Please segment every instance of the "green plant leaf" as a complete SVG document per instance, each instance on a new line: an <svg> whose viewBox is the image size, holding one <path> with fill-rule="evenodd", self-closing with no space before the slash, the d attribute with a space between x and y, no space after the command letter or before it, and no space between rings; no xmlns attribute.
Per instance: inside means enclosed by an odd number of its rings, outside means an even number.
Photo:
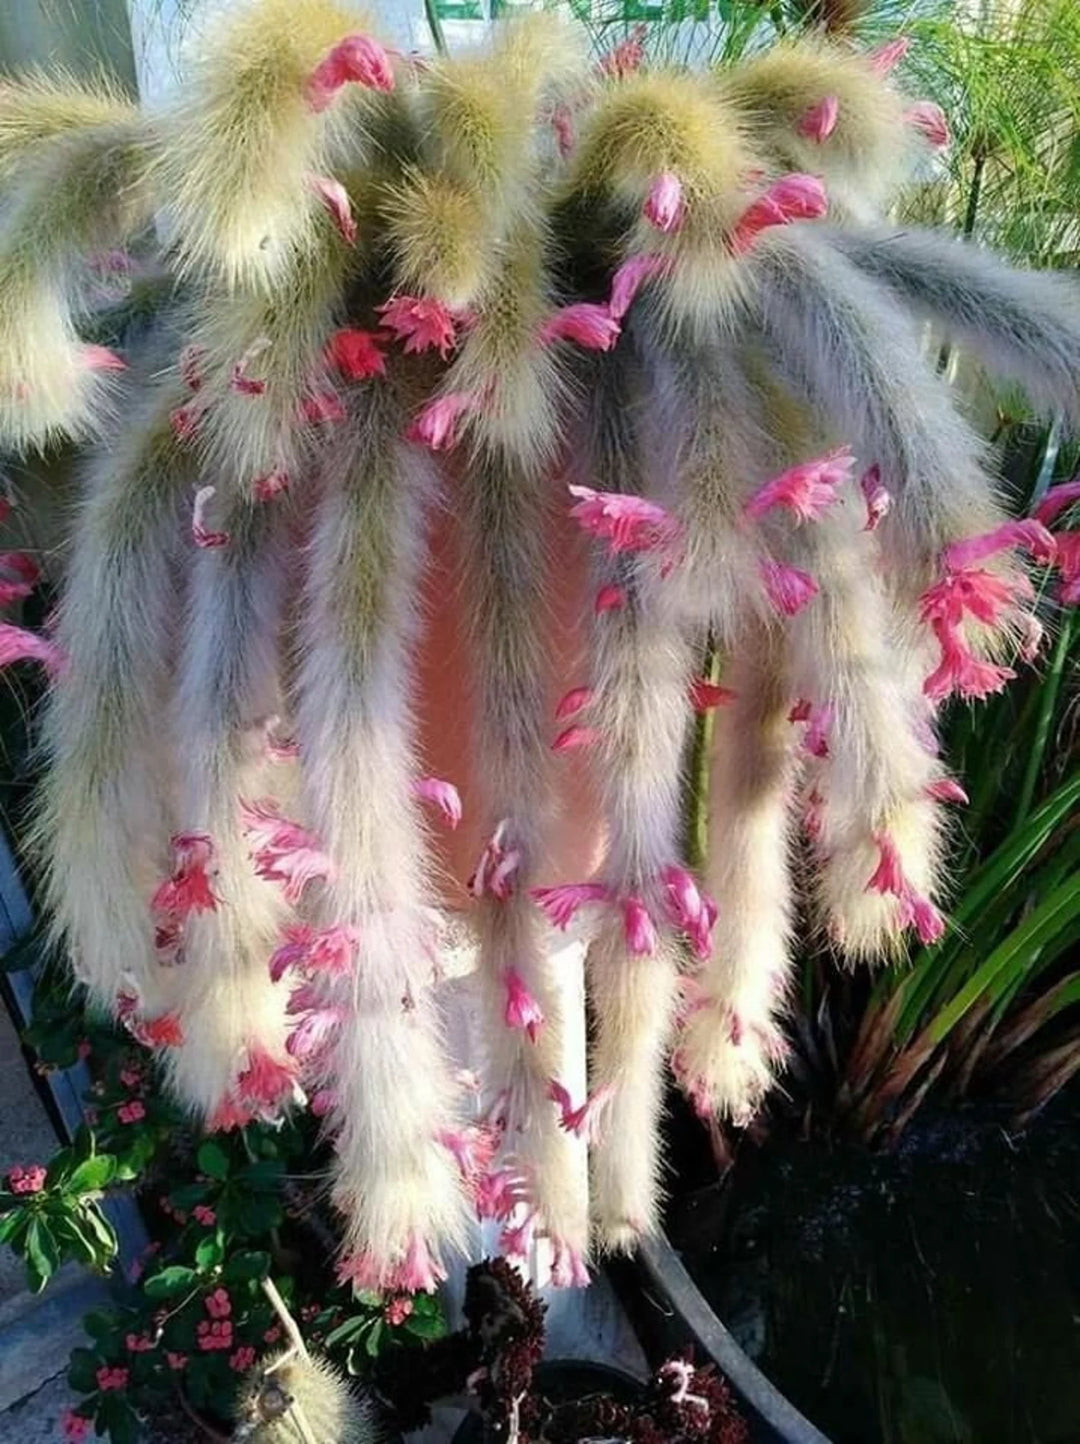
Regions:
<svg viewBox="0 0 1080 1444"><path fill-rule="evenodd" d="M340 1344L349 1343L357 1340L367 1331L374 1327L376 1318L353 1317L345 1321L327 1335L324 1341L324 1348L332 1348Z"/></svg>
<svg viewBox="0 0 1080 1444"><path fill-rule="evenodd" d="M97 1387L96 1374L101 1364L101 1358L92 1351L84 1347L78 1347L70 1354L67 1376L68 1383L75 1392L86 1394L94 1391Z"/></svg>
<svg viewBox="0 0 1080 1444"><path fill-rule="evenodd" d="M383 1343L384 1337L387 1333L387 1328L383 1320L380 1318L375 1320L365 1339L365 1348L369 1357L376 1358Z"/></svg>
<svg viewBox="0 0 1080 1444"><path fill-rule="evenodd" d="M18 1246L20 1236L29 1224L30 1216L29 1210L24 1207L15 1207L0 1217L0 1245L10 1244L14 1248Z"/></svg>
<svg viewBox="0 0 1080 1444"><path fill-rule="evenodd" d="M99 1342L106 1342L110 1340L117 1334L119 1327L118 1316L101 1310L93 1310L84 1315L82 1321L83 1329L90 1337Z"/></svg>
<svg viewBox="0 0 1080 1444"><path fill-rule="evenodd" d="M419 1315L414 1312L404 1324L404 1330L410 1335L425 1340L432 1340L444 1337L447 1331L445 1320L441 1317Z"/></svg>
<svg viewBox="0 0 1080 1444"><path fill-rule="evenodd" d="M192 1268L172 1264L144 1281L142 1286L144 1294L149 1298L154 1300L174 1297L185 1291L195 1288L198 1283L198 1275Z"/></svg>
<svg viewBox="0 0 1080 1444"><path fill-rule="evenodd" d="M55 1237L50 1226L42 1216L35 1216L30 1221L24 1245L29 1285L32 1292L41 1292L60 1264L60 1251Z"/></svg>
<svg viewBox="0 0 1080 1444"><path fill-rule="evenodd" d="M229 1158L222 1146L213 1139L208 1139L201 1144L197 1153L197 1164L199 1171L218 1181L224 1181L229 1175Z"/></svg>
<svg viewBox="0 0 1080 1444"><path fill-rule="evenodd" d="M195 1249L195 1260L197 1268L203 1272L207 1272L217 1269L223 1262L225 1251L223 1242L219 1234L213 1233L201 1239Z"/></svg>
<svg viewBox="0 0 1080 1444"><path fill-rule="evenodd" d="M269 1273L271 1262L270 1253L263 1251L241 1251L231 1256L224 1268L223 1279L227 1282L242 1282L262 1279Z"/></svg>
<svg viewBox="0 0 1080 1444"><path fill-rule="evenodd" d="M116 1158L107 1154L99 1154L79 1164L65 1181L65 1189L73 1193L96 1192L103 1190L114 1180L116 1172Z"/></svg>

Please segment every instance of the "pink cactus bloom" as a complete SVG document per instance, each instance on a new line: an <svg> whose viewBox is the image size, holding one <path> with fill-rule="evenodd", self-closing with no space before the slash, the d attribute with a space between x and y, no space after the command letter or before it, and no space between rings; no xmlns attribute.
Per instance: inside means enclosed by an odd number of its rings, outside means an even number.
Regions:
<svg viewBox="0 0 1080 1444"><path fill-rule="evenodd" d="M809 699L799 697L793 705L788 714L787 719L790 723L795 724L808 721L813 709L813 705Z"/></svg>
<svg viewBox="0 0 1080 1444"><path fill-rule="evenodd" d="M231 1094L227 1094L221 1101L207 1124L208 1132L228 1132L245 1126L252 1121L253 1116L252 1111Z"/></svg>
<svg viewBox="0 0 1080 1444"><path fill-rule="evenodd" d="M821 759L830 757L829 738L834 718L834 710L831 703L826 703L813 709L808 719L808 726L802 741L802 750L809 755Z"/></svg>
<svg viewBox="0 0 1080 1444"><path fill-rule="evenodd" d="M421 800L432 804L438 808L451 830L455 830L462 820L463 810L460 794L454 784L446 780L434 777L416 779L413 784L414 795Z"/></svg>
<svg viewBox="0 0 1080 1444"><path fill-rule="evenodd" d="M568 513L590 534L609 541L611 553L656 551L669 547L679 534L679 524L664 508L641 497L611 492L602 493L585 486L570 485L568 489L577 500Z"/></svg>
<svg viewBox="0 0 1080 1444"><path fill-rule="evenodd" d="M122 371L127 369L127 362L115 352L104 346L100 345L88 344L81 347L81 356L84 364L90 371Z"/></svg>
<svg viewBox="0 0 1080 1444"><path fill-rule="evenodd" d="M1033 518L1008 521L988 532L950 544L942 551L942 562L947 571L959 571L981 562L1003 550L1015 548L1027 551L1035 561L1048 565L1054 562L1056 554L1055 538L1040 521Z"/></svg>
<svg viewBox="0 0 1080 1444"><path fill-rule="evenodd" d="M944 934L946 929L944 920L932 902L909 887L900 899L900 918L902 926L914 926L920 941L924 946L929 946L939 941Z"/></svg>
<svg viewBox="0 0 1080 1444"><path fill-rule="evenodd" d="M648 28L643 24L638 24L628 37L602 55L597 64L598 73L610 79L621 80L636 72L645 60L644 41Z"/></svg>
<svg viewBox="0 0 1080 1444"><path fill-rule="evenodd" d="M621 322L627 313L642 285L648 280L668 273L672 266L669 258L653 254L633 256L621 264L612 277L607 310L613 320Z"/></svg>
<svg viewBox="0 0 1080 1444"><path fill-rule="evenodd" d="M209 528L206 523L206 514L210 503L216 494L216 488L211 484L198 489L195 495L192 517L192 536L196 546L207 549L218 548L229 545L231 539L228 532Z"/></svg>
<svg viewBox="0 0 1080 1444"><path fill-rule="evenodd" d="M951 142L951 133L944 111L937 103L927 100L922 100L911 105L904 111L903 118L906 124L919 132L932 148L943 150L948 148Z"/></svg>
<svg viewBox="0 0 1080 1444"><path fill-rule="evenodd" d="M437 1257L417 1232L410 1235L404 1259L389 1276L385 1286L397 1291L434 1293L447 1275Z"/></svg>
<svg viewBox="0 0 1080 1444"><path fill-rule="evenodd" d="M470 1126L457 1130L444 1130L439 1136L440 1143L452 1154L463 1178L472 1185L478 1184L481 1177L486 1176L500 1145L501 1137L498 1130L487 1126Z"/></svg>
<svg viewBox="0 0 1080 1444"><path fill-rule="evenodd" d="M592 705L595 699L595 690L589 687L579 687L570 690L561 698L556 707L554 716L558 721L577 714Z"/></svg>
<svg viewBox="0 0 1080 1444"><path fill-rule="evenodd" d="M685 204L682 185L678 176L671 172L662 172L653 179L643 209L643 215L648 222L662 232L670 233L678 230L684 222Z"/></svg>
<svg viewBox="0 0 1080 1444"><path fill-rule="evenodd" d="M954 628L941 619L935 619L931 624L941 646L942 655L939 665L923 682L923 692L932 702L942 702L955 691L965 698L982 698L1002 690L1006 683L1016 676L1011 669L977 659L968 649Z"/></svg>
<svg viewBox="0 0 1080 1444"><path fill-rule="evenodd" d="M787 616L794 616L813 600L819 589L813 578L801 570L763 558L758 563L759 575L770 602L777 611Z"/></svg>
<svg viewBox="0 0 1080 1444"><path fill-rule="evenodd" d="M560 1110L560 1128L576 1137L594 1143L598 1140L604 1114L615 1092L614 1084L604 1085L589 1095L579 1107L574 1108L569 1091L558 1080L550 1079L547 1096Z"/></svg>
<svg viewBox="0 0 1080 1444"><path fill-rule="evenodd" d="M901 36L870 51L866 57L872 70L879 75L887 75L904 59L910 49L911 37Z"/></svg>
<svg viewBox="0 0 1080 1444"><path fill-rule="evenodd" d="M1047 528L1069 507L1080 499L1080 475L1072 480L1049 489L1035 508L1034 517Z"/></svg>
<svg viewBox="0 0 1080 1444"><path fill-rule="evenodd" d="M334 874L332 862L321 849L315 835L298 824L281 816L276 804L265 799L255 804L241 803L242 826L250 844L257 874L265 880L283 883L286 899L295 906L308 882L317 879L331 880Z"/></svg>
<svg viewBox="0 0 1080 1444"><path fill-rule="evenodd" d="M594 611L596 615L601 615L607 612L620 610L626 605L626 591L619 585L607 585L598 590L594 603Z"/></svg>
<svg viewBox="0 0 1080 1444"><path fill-rule="evenodd" d="M896 844L888 834L883 833L874 838L879 851L879 864L865 886L867 891L874 891L884 895L903 896L908 886Z"/></svg>
<svg viewBox="0 0 1080 1444"><path fill-rule="evenodd" d="M515 848L508 848L505 844L508 823L504 820L498 824L492 837L486 845L477 866L467 884L468 890L473 897L478 898L489 895L500 901L505 901L513 892L517 872L520 865L520 852Z"/></svg>
<svg viewBox="0 0 1080 1444"><path fill-rule="evenodd" d="M569 107L564 104L559 104L554 107L551 116L551 124L560 157L564 159L570 155L574 147L575 139L573 121Z"/></svg>
<svg viewBox="0 0 1080 1444"><path fill-rule="evenodd" d="M261 502L269 502L289 490L291 479L289 472L280 464L274 466L270 471L255 479L253 486L254 497Z"/></svg>
<svg viewBox="0 0 1080 1444"><path fill-rule="evenodd" d="M653 956L658 944L657 935L654 922L644 902L633 894L623 900L622 904L625 938L630 952L638 956Z"/></svg>
<svg viewBox="0 0 1080 1444"><path fill-rule="evenodd" d="M195 912L216 911L219 901L213 891L211 882L214 860L214 845L209 835L202 833L180 833L173 836L170 843L175 857L171 877L159 886L151 901L151 911L176 921L182 921Z"/></svg>
<svg viewBox="0 0 1080 1444"><path fill-rule="evenodd" d="M775 507L787 507L799 522L818 520L828 506L836 502L839 487L850 479L854 465L854 458L849 447L842 447L814 460L794 466L760 487L746 504L744 509L747 516L756 520Z"/></svg>
<svg viewBox="0 0 1080 1444"><path fill-rule="evenodd" d="M196 439L201 429L203 419L208 409L208 404L201 400L188 403L171 411L169 417L170 427L176 439L182 442L189 443Z"/></svg>
<svg viewBox="0 0 1080 1444"><path fill-rule="evenodd" d="M695 713L703 714L722 706L731 705L737 698L737 693L730 689L713 683L705 677L695 677L691 682L688 689L688 700Z"/></svg>
<svg viewBox="0 0 1080 1444"><path fill-rule="evenodd" d="M269 969L271 980L277 984L289 969L300 969L305 965L309 957L314 936L314 929L308 924L300 923L287 925L284 930L285 941L272 954L269 961Z"/></svg>
<svg viewBox="0 0 1080 1444"><path fill-rule="evenodd" d="M534 1044L545 1021L542 1009L527 987L520 975L513 967L503 972L503 981L506 992L504 1019L507 1028L523 1030Z"/></svg>
<svg viewBox="0 0 1080 1444"><path fill-rule="evenodd" d="M343 1007L326 1007L307 1013L297 1027L290 1032L286 1041L286 1050L296 1061L305 1063L325 1052L335 1041L348 1014Z"/></svg>
<svg viewBox="0 0 1080 1444"><path fill-rule="evenodd" d="M507 1167L482 1175L477 1181L474 1194L478 1217L492 1219L503 1222L508 1221L516 1208L528 1200L528 1192L523 1175L514 1169Z"/></svg>
<svg viewBox="0 0 1080 1444"><path fill-rule="evenodd" d="M861 477L859 485L866 503L867 518L864 530L870 532L876 531L881 522L891 509L892 503L892 494L884 485L881 479L880 465L874 464Z"/></svg>
<svg viewBox="0 0 1080 1444"><path fill-rule="evenodd" d="M339 1101L337 1093L330 1089L320 1089L310 1096L309 1104L312 1114L318 1118L323 1118L329 1115L337 1108Z"/></svg>
<svg viewBox="0 0 1080 1444"><path fill-rule="evenodd" d="M42 663L50 674L57 675L63 670L65 663L64 654L59 646L45 637L8 623L0 622L0 668L19 661L30 660Z"/></svg>
<svg viewBox="0 0 1080 1444"><path fill-rule="evenodd" d="M794 221L820 218L826 214L828 207L827 197L821 181L815 176L795 173L780 178L770 185L767 191L748 206L736 224L730 239L731 250L737 255L747 251L761 232L773 226L789 224Z"/></svg>
<svg viewBox="0 0 1080 1444"><path fill-rule="evenodd" d="M322 388L311 391L300 400L299 413L302 421L312 425L335 424L342 423L346 419L347 414L339 396L330 388Z"/></svg>
<svg viewBox="0 0 1080 1444"><path fill-rule="evenodd" d="M344 186L334 178L323 175L309 174L307 178L308 187L321 203L347 246L354 247L358 234L357 227L348 194Z"/></svg>
<svg viewBox="0 0 1080 1444"><path fill-rule="evenodd" d="M325 358L327 365L341 373L348 380L362 380L385 374L385 356L380 344L380 334L356 328L341 328L332 335L325 348Z"/></svg>
<svg viewBox="0 0 1080 1444"><path fill-rule="evenodd" d="M383 91L392 91L395 87L395 79L389 56L384 47L371 37L361 34L354 34L347 37L332 48L311 74L307 88L308 103L313 111L321 112L331 104L337 92L348 83L356 83L368 88Z"/></svg>
<svg viewBox="0 0 1080 1444"><path fill-rule="evenodd" d="M434 348L445 361L456 344L455 317L449 308L434 298L398 295L376 308L383 324L403 346L405 353L417 353Z"/></svg>
<svg viewBox="0 0 1080 1444"><path fill-rule="evenodd" d="M703 959L709 957L712 951L712 933L718 914L715 902L701 890L691 873L681 866L671 865L662 870L661 879L665 887L665 900L672 923L687 934L697 956Z"/></svg>
<svg viewBox="0 0 1080 1444"><path fill-rule="evenodd" d="M242 1098L260 1109L276 1110L292 1093L294 1085L294 1073L291 1067L274 1059L268 1052L256 1044L248 1046L248 1065L238 1076L238 1088Z"/></svg>
<svg viewBox="0 0 1080 1444"><path fill-rule="evenodd" d="M14 551L0 554L0 572L13 574L13 578L0 576L0 606L24 599L30 595L40 578L40 569L35 561L26 552Z"/></svg>
<svg viewBox="0 0 1080 1444"><path fill-rule="evenodd" d="M547 346L557 341L571 341L588 350L609 351L616 345L621 333L621 323L610 314L608 306L585 302L568 305L557 310L540 326L537 336L540 345Z"/></svg>
<svg viewBox="0 0 1080 1444"><path fill-rule="evenodd" d="M590 1284L589 1272L581 1252L560 1239L552 1238L553 1257L550 1280L553 1287L560 1288L587 1288Z"/></svg>
<svg viewBox="0 0 1080 1444"><path fill-rule="evenodd" d="M612 893L606 885L598 883L579 883L547 887L535 887L530 890L530 895L543 911L553 926L562 930L566 929L582 906L609 900Z"/></svg>
<svg viewBox="0 0 1080 1444"><path fill-rule="evenodd" d="M838 122L840 108L838 96L829 94L805 112L797 123L796 128L798 135L817 143L822 143L832 135Z"/></svg>
<svg viewBox="0 0 1080 1444"><path fill-rule="evenodd" d="M928 797L936 801L966 805L969 801L968 795L961 785L953 778L942 777L928 784L925 790Z"/></svg>
<svg viewBox="0 0 1080 1444"><path fill-rule="evenodd" d="M500 1236L498 1246L501 1253L507 1257L528 1260L530 1250L536 1225L536 1211L530 1211L524 1219L516 1225L504 1228Z"/></svg>
<svg viewBox="0 0 1080 1444"><path fill-rule="evenodd" d="M166 1013L155 1018L136 1023L131 1030L137 1041L148 1047L180 1047L184 1041L184 1032L178 1017L173 1013Z"/></svg>
<svg viewBox="0 0 1080 1444"><path fill-rule="evenodd" d="M470 392L451 392L438 397L423 408L406 432L406 439L425 446L434 451L446 450L456 445L459 438L458 430L461 419L478 408L477 398Z"/></svg>
<svg viewBox="0 0 1080 1444"><path fill-rule="evenodd" d="M573 725L561 731L552 744L552 750L561 753L582 749L596 745L602 739L602 734L597 728L578 725Z"/></svg>
<svg viewBox="0 0 1080 1444"><path fill-rule="evenodd" d="M230 380L230 389L239 394L255 397L265 395L267 381L249 376L249 367L271 344L268 337L260 337L247 349L242 357L234 365Z"/></svg>
<svg viewBox="0 0 1080 1444"><path fill-rule="evenodd" d="M920 598L920 617L925 622L941 621L951 628L958 627L967 612L987 626L997 625L1006 610L1013 605L1019 594L1028 594L1030 590L1025 577L1005 578L980 569L967 568L962 570L948 572L943 579L926 590Z"/></svg>
<svg viewBox="0 0 1080 1444"><path fill-rule="evenodd" d="M1056 597L1062 605L1072 606L1080 605L1080 530L1057 534L1057 566L1061 582Z"/></svg>

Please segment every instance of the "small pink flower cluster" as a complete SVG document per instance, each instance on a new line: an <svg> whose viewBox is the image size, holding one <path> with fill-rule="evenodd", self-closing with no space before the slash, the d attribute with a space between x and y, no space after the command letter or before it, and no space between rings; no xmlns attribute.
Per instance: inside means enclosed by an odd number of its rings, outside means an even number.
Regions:
<svg viewBox="0 0 1080 1444"><path fill-rule="evenodd" d="M127 1385L129 1380L129 1370L124 1367L115 1367L103 1366L96 1371L96 1380L99 1390L106 1392L124 1389Z"/></svg>
<svg viewBox="0 0 1080 1444"><path fill-rule="evenodd" d="M198 1204L193 1208L192 1215L196 1222L205 1227L213 1227L217 1221L217 1217L215 1212L211 1207L202 1204Z"/></svg>
<svg viewBox="0 0 1080 1444"><path fill-rule="evenodd" d="M137 1335L133 1333L128 1333L125 1340L125 1346L130 1353L143 1353L153 1351L156 1346L153 1340L148 1335Z"/></svg>
<svg viewBox="0 0 1080 1444"><path fill-rule="evenodd" d="M80 1444L88 1438L91 1432L91 1420L68 1409L62 1417L61 1425L64 1438L71 1444Z"/></svg>
<svg viewBox="0 0 1080 1444"><path fill-rule="evenodd" d="M8 1187L11 1192L18 1195L29 1195L41 1192L45 1187L48 1171L41 1165L32 1165L27 1167L16 1166L10 1169L6 1177Z"/></svg>
<svg viewBox="0 0 1080 1444"><path fill-rule="evenodd" d="M256 1352L253 1346L241 1346L230 1356L228 1362L229 1368L235 1372L242 1373L252 1368L256 1359Z"/></svg>
<svg viewBox="0 0 1080 1444"><path fill-rule="evenodd" d="M338 1278L341 1283L351 1282L357 1290L411 1293L420 1291L433 1292L447 1276L437 1257L418 1233L412 1232L409 1237L403 1258L393 1263L378 1260L369 1250L343 1260L338 1269Z"/></svg>
<svg viewBox="0 0 1080 1444"><path fill-rule="evenodd" d="M143 1121L146 1116L146 1109L142 1101L135 1099L119 1106L117 1110L117 1116L120 1122L127 1124L133 1124Z"/></svg>
<svg viewBox="0 0 1080 1444"><path fill-rule="evenodd" d="M384 1321L391 1327L398 1327L405 1323L415 1310L412 1298L405 1296L392 1299L385 1305L383 1312Z"/></svg>
<svg viewBox="0 0 1080 1444"><path fill-rule="evenodd" d="M205 1298L204 1307L210 1318L199 1322L197 1329L197 1347L204 1352L225 1351L233 1347L233 1328L231 1320L232 1307L230 1297L225 1289L219 1287Z"/></svg>

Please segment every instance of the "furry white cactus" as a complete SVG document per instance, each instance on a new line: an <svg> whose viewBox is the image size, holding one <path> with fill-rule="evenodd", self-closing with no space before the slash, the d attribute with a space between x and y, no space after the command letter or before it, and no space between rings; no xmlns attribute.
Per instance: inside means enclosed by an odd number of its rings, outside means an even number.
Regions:
<svg viewBox="0 0 1080 1444"><path fill-rule="evenodd" d="M703 1113L742 1123L761 1104L782 1061L785 993L799 896L844 958L872 957L943 930L944 805L963 796L935 753L935 711L948 696L979 697L1003 687L1031 633L1029 563L1060 566L1064 601L1080 597L1080 551L1046 531L1080 487L1052 495L1036 518L1010 517L978 439L921 353L916 321L928 317L1047 407L1079 418L1080 298L1071 280L1019 272L963 244L876 220L916 146L943 140L944 120L900 95L887 74L894 50L871 56L794 45L717 75L640 69L632 49L595 73L547 16L508 24L486 52L421 66L394 58L333 0L251 0L201 40L181 99L151 118L114 96L35 78L0 92L0 170L12 192L0 216L0 443L16 451L103 431L81 508L55 637L0 625L0 655L44 661L51 677L40 837L53 918L78 978L164 1056L177 1094L208 1127L230 1127L309 1103L337 1150L332 1193L343 1215L341 1273L362 1288L435 1288L473 1210L502 1222L507 1252L547 1238L555 1284L584 1284L589 1247L624 1248L657 1224L665 1063ZM418 660L433 594L429 528L442 507L455 511L463 565L433 601L464 619L473 787L426 775ZM428 827L456 827L466 806L485 841L455 881L475 928L486 1071L478 1105L453 1075L439 1021L441 883ZM157 213L169 218L161 268L183 282L164 296L155 338L116 355L81 339L86 267ZM574 926L590 938L591 1081L582 1095L559 1074L567 1004L550 931ZM684 864L680 788L694 710L715 708L710 855L701 880ZM577 684L562 696L553 599L566 585L567 512L592 558L592 599ZM567 877L555 801L559 768L588 780L603 817L594 871ZM322 1417L317 1366L277 1366L325 1437L364 1438L361 1416ZM695 675L708 638L726 660L721 687ZM580 1188L583 1145L591 1147L592 1218Z"/></svg>

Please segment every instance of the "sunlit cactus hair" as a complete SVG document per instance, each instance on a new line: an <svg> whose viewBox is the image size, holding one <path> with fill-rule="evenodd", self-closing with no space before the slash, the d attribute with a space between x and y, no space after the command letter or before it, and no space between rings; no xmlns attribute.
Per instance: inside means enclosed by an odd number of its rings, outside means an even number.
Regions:
<svg viewBox="0 0 1080 1444"><path fill-rule="evenodd" d="M33 72L17 77L6 76L0 90L0 175L6 179L15 173L23 162L37 160L41 148L53 140L78 131L125 125L130 122L133 112L132 102L109 80L103 77L89 84L61 71L51 73Z"/></svg>
<svg viewBox="0 0 1080 1444"><path fill-rule="evenodd" d="M377 1444L379 1436L369 1404L359 1397L352 1383L327 1359L288 1348L261 1360L241 1382L235 1408L237 1429L233 1437L255 1444Z"/></svg>

